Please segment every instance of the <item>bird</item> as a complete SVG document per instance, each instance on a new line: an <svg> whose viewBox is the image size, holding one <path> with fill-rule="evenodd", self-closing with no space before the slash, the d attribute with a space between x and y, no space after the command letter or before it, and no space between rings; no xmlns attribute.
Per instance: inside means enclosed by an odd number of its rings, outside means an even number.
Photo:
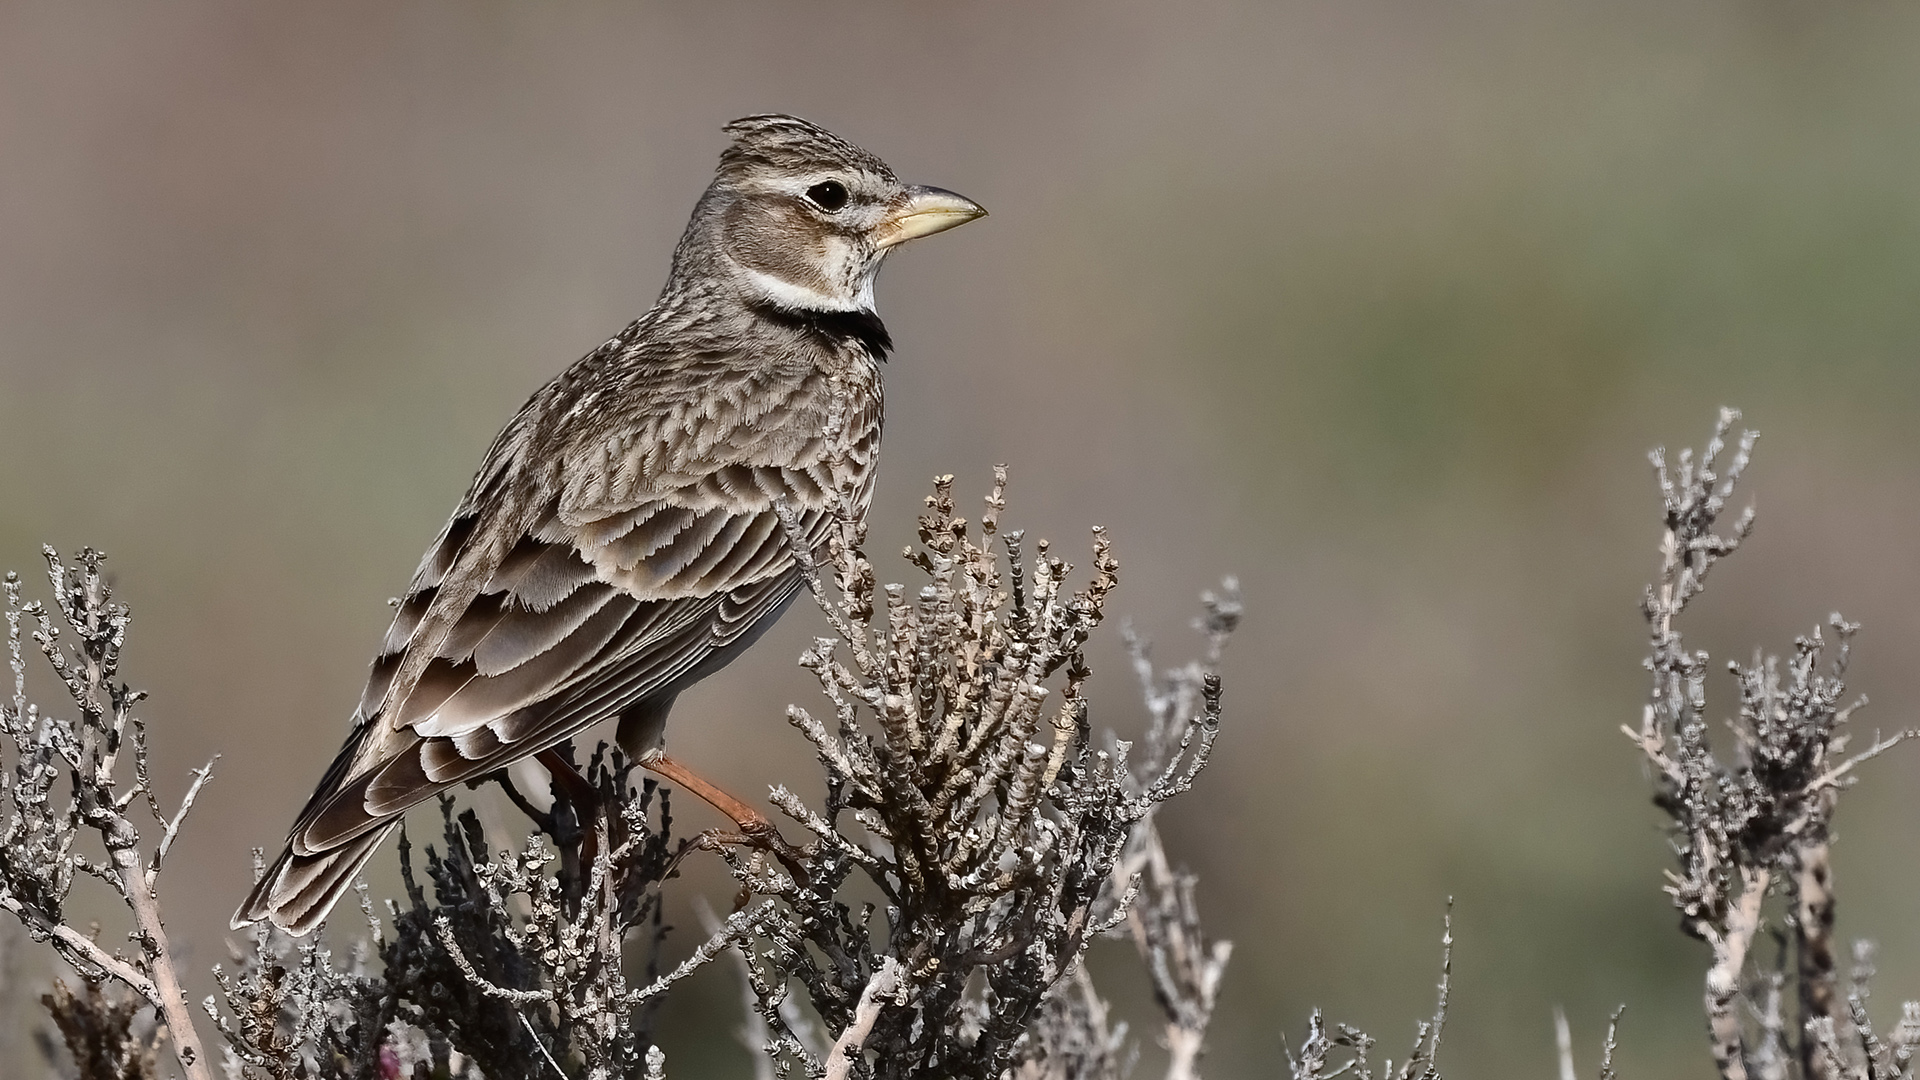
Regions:
<svg viewBox="0 0 1920 1080"><path fill-rule="evenodd" d="M902 183L883 160L806 119L762 113L724 125L729 142L674 251L666 285L646 313L533 393L493 441L471 486L418 565L374 660L346 740L290 829L285 846L232 917L235 930L265 920L298 937L318 926L407 810L447 789L543 754L595 724L617 718L616 743L635 762L702 795L746 827L758 815L664 753L665 720L677 694L736 658L787 609L806 579L795 549L824 551L837 506L859 519L871 501L882 428L881 366L894 346L875 310L874 279L884 258L901 244L984 216L981 205L945 189Z"/></svg>

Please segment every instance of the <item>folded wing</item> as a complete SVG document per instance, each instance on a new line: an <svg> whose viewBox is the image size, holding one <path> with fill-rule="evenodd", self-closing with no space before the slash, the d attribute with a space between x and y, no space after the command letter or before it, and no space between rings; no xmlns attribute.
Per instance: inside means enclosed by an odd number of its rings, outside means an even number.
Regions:
<svg viewBox="0 0 1920 1080"><path fill-rule="evenodd" d="M567 524L554 512L520 534L488 571L463 608L429 638L436 605L471 562L463 552L434 550L395 616L362 698L352 734L294 826L284 852L236 916L236 925L269 916L300 933L323 915L401 813L439 792L560 743L583 729L649 701L663 699L732 659L789 604L803 583L772 495L755 488L752 498L666 499ZM818 504L794 509L802 543L822 547L831 516ZM484 533L456 519L441 536L440 547L472 543ZM419 671L404 692L394 684L412 658ZM431 648L422 665L415 650Z"/></svg>

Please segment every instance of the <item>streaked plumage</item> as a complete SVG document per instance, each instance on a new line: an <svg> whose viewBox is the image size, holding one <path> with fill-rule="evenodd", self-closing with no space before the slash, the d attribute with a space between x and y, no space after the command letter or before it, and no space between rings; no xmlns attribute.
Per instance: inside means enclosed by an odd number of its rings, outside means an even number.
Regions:
<svg viewBox="0 0 1920 1080"><path fill-rule="evenodd" d="M871 491L883 417L879 366L891 344L872 307L872 277L890 247L985 213L951 192L901 185L884 162L803 120L770 114L728 124L733 140L676 250L668 283L651 311L535 393L494 441L471 488L417 570L378 655L347 741L291 830L286 848L235 915L235 927L265 918L298 935L318 924L404 811L452 785L493 772L617 715L620 743L638 757L655 751L674 695L737 656L789 605L801 584L775 505L786 502L808 542L824 542L829 489L846 480L863 514Z"/></svg>

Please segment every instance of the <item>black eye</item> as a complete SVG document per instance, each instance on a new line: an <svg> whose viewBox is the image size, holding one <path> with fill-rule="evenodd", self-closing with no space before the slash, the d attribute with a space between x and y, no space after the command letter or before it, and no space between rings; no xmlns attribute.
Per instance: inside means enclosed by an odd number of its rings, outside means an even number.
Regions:
<svg viewBox="0 0 1920 1080"><path fill-rule="evenodd" d="M821 208L829 212L836 212L845 206L848 201L849 195L847 188L839 181L829 180L812 186L806 192L808 198Z"/></svg>

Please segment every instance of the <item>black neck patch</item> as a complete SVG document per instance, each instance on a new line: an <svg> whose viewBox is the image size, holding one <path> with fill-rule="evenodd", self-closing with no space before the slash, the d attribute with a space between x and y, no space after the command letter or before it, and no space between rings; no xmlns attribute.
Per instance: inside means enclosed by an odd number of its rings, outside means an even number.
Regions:
<svg viewBox="0 0 1920 1080"><path fill-rule="evenodd" d="M757 313L778 323L806 329L839 343L851 341L859 343L878 361L885 362L894 345L887 330L877 314L869 310L850 311L792 310L769 304L757 305Z"/></svg>

